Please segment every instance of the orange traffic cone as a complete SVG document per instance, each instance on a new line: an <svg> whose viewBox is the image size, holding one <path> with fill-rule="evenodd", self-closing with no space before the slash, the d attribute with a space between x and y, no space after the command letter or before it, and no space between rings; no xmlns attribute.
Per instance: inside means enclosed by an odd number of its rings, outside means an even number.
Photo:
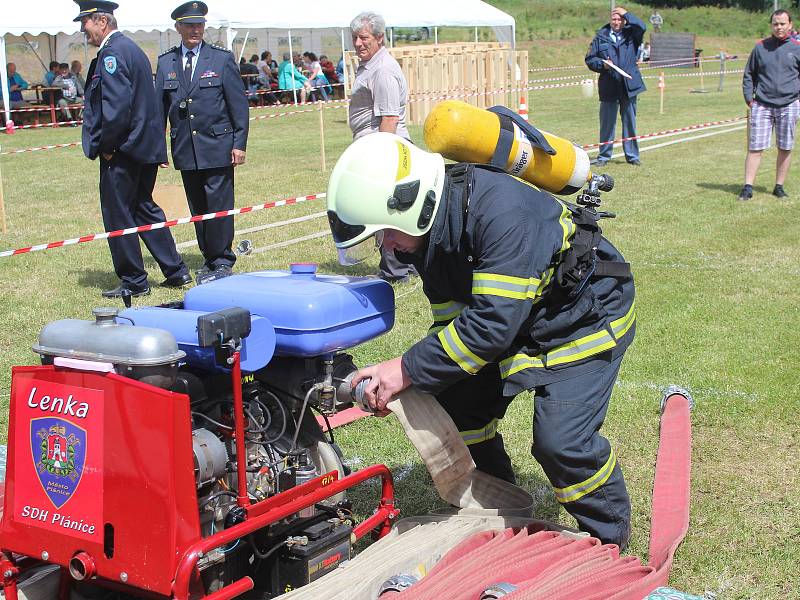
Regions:
<svg viewBox="0 0 800 600"><path fill-rule="evenodd" d="M518 115L519 114L527 123L528 119L528 109L525 96L524 95L520 96Z"/></svg>

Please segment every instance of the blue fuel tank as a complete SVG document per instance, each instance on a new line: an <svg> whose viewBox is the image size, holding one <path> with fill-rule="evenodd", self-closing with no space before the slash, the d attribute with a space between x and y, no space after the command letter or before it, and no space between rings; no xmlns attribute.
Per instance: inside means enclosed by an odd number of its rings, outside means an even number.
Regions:
<svg viewBox="0 0 800 600"><path fill-rule="evenodd" d="M185 361L194 367L208 371L220 370L216 362L215 349L211 347L201 347L198 340L197 325L197 318L211 311L196 311L159 307L128 308L120 312L117 317L117 322L124 324L129 321L134 325L162 329L170 332L175 337L179 349L186 353ZM267 317L251 315L251 333L242 342L240 353L242 371L253 372L266 366L274 354L276 339L274 327Z"/></svg>
<svg viewBox="0 0 800 600"><path fill-rule="evenodd" d="M344 350L374 338L390 330L394 323L394 293L391 285L377 278L351 277L316 273L316 264L292 264L290 270L266 271L238 274L192 288L185 294L184 305L186 310L208 312L236 306L249 310L253 316L267 317L274 327L276 336L275 354L283 356L312 357Z"/></svg>

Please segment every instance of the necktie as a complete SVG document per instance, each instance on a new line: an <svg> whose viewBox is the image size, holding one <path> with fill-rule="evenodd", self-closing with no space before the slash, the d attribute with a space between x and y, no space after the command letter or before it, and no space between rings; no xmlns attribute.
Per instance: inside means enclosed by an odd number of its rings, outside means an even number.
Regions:
<svg viewBox="0 0 800 600"><path fill-rule="evenodd" d="M184 72L184 76L187 83L191 82L192 78L192 73L193 67L192 62L195 55L193 51L189 50L186 54L186 63Z"/></svg>

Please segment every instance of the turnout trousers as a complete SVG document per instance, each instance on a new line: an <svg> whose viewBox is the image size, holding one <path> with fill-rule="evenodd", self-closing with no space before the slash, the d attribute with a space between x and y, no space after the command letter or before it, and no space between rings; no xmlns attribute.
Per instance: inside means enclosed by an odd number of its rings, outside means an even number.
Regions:
<svg viewBox="0 0 800 600"><path fill-rule="evenodd" d="M139 164L117 151L110 161L100 157L100 190L101 208L105 229L112 231L166 221L164 212L155 202L152 196L158 169L158 164ZM144 268L139 239L134 235L107 238L116 275L125 283L137 288L147 286L147 273ZM178 252L173 237L167 228L159 228L138 234L158 264L165 278L189 273Z"/></svg>
<svg viewBox="0 0 800 600"><path fill-rule="evenodd" d="M233 210L234 206L234 166L196 170L182 170L181 173L191 214L194 216L208 213ZM234 235L234 218L230 216L221 218L195 222L196 235L199 247L204 258L204 265L212 270L220 266L232 267L237 259L232 249Z"/></svg>
<svg viewBox="0 0 800 600"><path fill-rule="evenodd" d="M630 534L630 501L621 469L610 442L598 432L604 421L613 387L622 360L621 356L596 371L534 388L533 444L532 454L540 464L553 487L557 500L577 521L579 528L607 543L613 543L625 548ZM502 395L503 384L497 364L491 363L474 376L460 381L437 396L438 401L453 419L479 469L513 483L515 479L510 460L497 427L513 398Z"/></svg>

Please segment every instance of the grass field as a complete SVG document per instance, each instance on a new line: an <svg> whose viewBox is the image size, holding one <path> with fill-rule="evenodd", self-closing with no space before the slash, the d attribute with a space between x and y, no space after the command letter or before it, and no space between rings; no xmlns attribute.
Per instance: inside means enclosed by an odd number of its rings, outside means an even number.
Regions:
<svg viewBox="0 0 800 600"><path fill-rule="evenodd" d="M661 392L671 382L688 388L695 398L691 523L689 533L677 556L670 583L693 593L714 592L717 598L790 598L800 589L800 510L798 466L800 390L797 351L800 334L800 179L792 173L785 186L794 199L780 203L769 194L774 180L774 151L767 151L751 203L738 203L735 197L742 182L745 132L714 129L715 135L642 152L643 167L631 167L618 158L606 168L618 183L603 204L619 218L603 224L606 233L632 263L637 283L638 337L625 359L604 431L614 444L623 465L634 505L634 532L630 553L646 557ZM105 241L0 259L0 419L5 437L11 366L36 363L30 348L44 323L61 318L91 318L91 308L102 305L99 290L116 285ZM0 249L9 249L103 231L97 192L98 168L75 147L0 157L9 232L0 236ZM237 207L325 191L326 177L319 164L318 114L308 113L253 122L246 164L237 171ZM362 420L335 432L353 467L384 461L396 474L400 506L405 516L423 513L440 505L427 475L394 418ZM664 115L660 115L655 79L645 80L650 90L639 98L639 134L744 115L738 75L730 75L723 93L692 94L699 82L696 77L668 78ZM528 99L533 124L582 144L597 141L597 99L581 97L578 87L533 92ZM542 499L536 516L572 525L570 518L558 508L541 470L529 454L531 398L519 396L501 427L521 482ZM395 357L424 333L429 323L428 306L417 284L397 286L398 323L390 334L354 349L358 365ZM293 260L318 261L323 271L340 271L328 237L240 258L238 271L284 268ZM78 128L53 131L26 131L0 138L3 151L78 140ZM258 248L327 229L325 219L317 219L247 235ZM350 141L345 109L324 110L328 167ZM238 229L324 211L322 201L238 216ZM181 298L179 292L153 288L153 295L138 304L152 304ZM200 252L194 247L182 251L191 269L201 266ZM159 185L179 185L178 173L166 169L159 174ZM178 242L193 240L193 228L186 225L172 230ZM144 252L152 284L162 279L154 261ZM375 497L365 492L357 496L363 511ZM643 143L641 148L678 139L673 137ZM583 55L572 53L568 64L579 63ZM421 128L414 127L411 135L421 143ZM706 88L716 90L716 78L706 81ZM372 273L374 264L357 273Z"/></svg>

